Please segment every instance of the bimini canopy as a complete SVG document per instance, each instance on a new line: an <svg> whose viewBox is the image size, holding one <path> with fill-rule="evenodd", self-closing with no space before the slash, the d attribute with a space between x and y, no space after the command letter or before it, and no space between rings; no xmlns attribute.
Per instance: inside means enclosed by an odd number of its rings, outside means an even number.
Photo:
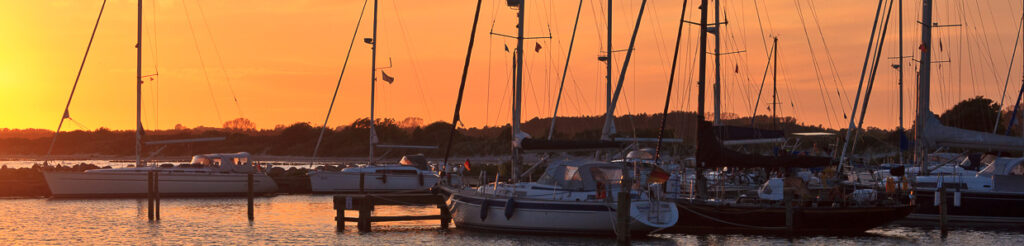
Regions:
<svg viewBox="0 0 1024 246"><path fill-rule="evenodd" d="M594 191L600 189L608 189L619 186L623 177L623 167L612 163L596 161L569 161L549 164L545 172L537 182L539 184L556 186L558 189L576 191Z"/></svg>
<svg viewBox="0 0 1024 246"><path fill-rule="evenodd" d="M962 129L943 125L934 114L929 113L924 123L924 133L921 140L926 147L939 146L983 150L1020 151L1024 150L1024 138L1001 135L983 132Z"/></svg>
<svg viewBox="0 0 1024 246"><path fill-rule="evenodd" d="M698 138L698 159L704 163L704 167L722 167L745 168L774 168L795 167L799 168L818 167L826 166L831 164L831 158L810 156L788 155L784 152L779 156L763 156L755 154L748 154L735 151L726 148L718 138L713 135L715 129L707 122L700 122L698 131L702 131Z"/></svg>
<svg viewBox="0 0 1024 246"><path fill-rule="evenodd" d="M407 155L403 156L399 163L405 166L411 166L418 169L423 170L429 170L430 168L427 160L423 154L418 154L414 155Z"/></svg>
<svg viewBox="0 0 1024 246"><path fill-rule="evenodd" d="M1024 176L1024 158L997 158L990 164L981 171L980 170L979 174L984 175L1007 175Z"/></svg>

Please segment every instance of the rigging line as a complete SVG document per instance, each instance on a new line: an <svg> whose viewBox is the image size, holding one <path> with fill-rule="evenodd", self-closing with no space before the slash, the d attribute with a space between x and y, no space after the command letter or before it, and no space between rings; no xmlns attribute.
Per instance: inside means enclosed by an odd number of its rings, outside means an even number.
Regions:
<svg viewBox="0 0 1024 246"><path fill-rule="evenodd" d="M70 94L61 118L45 157L44 156L44 161L48 161L51 153L55 144L61 128L65 119L70 119L69 112L69 108L75 91L88 56L93 41L101 19L107 1L103 0L99 13L92 32L89 39L82 61L79 68Z"/></svg>
<svg viewBox="0 0 1024 246"><path fill-rule="evenodd" d="M200 0L196 0L196 4L200 14L201 19L212 44L213 50L216 56L226 83L240 117L244 118L245 115L240 105L237 95L234 90L232 85L231 80L226 71L226 67L224 65L221 54L219 53L219 49L217 45L211 30L206 19Z"/></svg>
<svg viewBox="0 0 1024 246"><path fill-rule="evenodd" d="M751 118L751 127L753 127L756 119L756 114L764 87L767 75L768 70L772 64L772 60L768 58L765 68L759 90L758 91L757 98L755 101ZM776 52L773 46L769 53L769 57ZM772 105L773 108L777 107L777 105ZM777 43L777 38L776 41Z"/></svg>
<svg viewBox="0 0 1024 246"><path fill-rule="evenodd" d="M628 67L633 51L635 45L636 35L641 24L641 20L647 1L648 0L642 0L631 39L627 49L627 52L619 72L620 72L619 78L616 87L615 91L612 96L610 104L606 112L604 128L602 131L602 139L608 138L611 133L612 133L614 124L613 120L614 116L614 111L617 99L619 97Z"/></svg>
<svg viewBox="0 0 1024 246"><path fill-rule="evenodd" d="M420 91L424 91L423 86L423 80L421 79L418 67L414 61L419 60L411 47L408 37L408 32L403 23L398 13L399 11L397 4L394 0L392 2L394 9L395 19L397 22L402 35L403 43L407 53L411 59L410 63L413 71L413 74L416 79L416 85ZM426 93L419 93L422 101L424 102L424 110L426 111L428 118L432 118L432 113L430 105L432 104L428 97L425 96Z"/></svg>
<svg viewBox="0 0 1024 246"><path fill-rule="evenodd" d="M578 6L572 34L570 39L569 48L567 52L565 64L563 68L561 79L558 91L556 95L556 100L555 105L553 109L553 115L550 121L551 121L550 127L548 133L547 140L552 140L555 128L555 124L557 117L559 105L561 101L562 92L564 87L566 77L573 48L577 30L580 13L582 8L583 0L580 0Z"/></svg>
<svg viewBox="0 0 1024 246"><path fill-rule="evenodd" d="M684 0L680 14L680 20L679 22L673 55L672 64L670 68L669 82L667 88L665 105L663 109L661 124L659 128L658 140L654 157L656 163L661 160L660 156L662 149L663 140L665 132L665 128L667 123L668 113L671 100L671 96L676 73L676 68L683 28L685 24L685 13L688 0Z"/></svg>
<svg viewBox="0 0 1024 246"><path fill-rule="evenodd" d="M486 86L485 109L484 127L485 126L489 125L490 103L491 99L490 92L491 94L491 89L492 75L491 77L493 46L493 35L488 35L488 44L487 67L486 71L487 75ZM493 27L493 21L492 24Z"/></svg>
<svg viewBox="0 0 1024 246"><path fill-rule="evenodd" d="M801 22L805 36L811 57L812 63L819 88L823 97L824 106L827 114L829 114L829 107L835 108L835 103L832 99L829 89L823 78L820 66L817 61L817 56L811 41L811 37L807 29L807 25L804 18L802 7L799 0L794 0L799 18ZM847 118L846 111L840 106L844 119ZM879 10L880 12L880 5Z"/></svg>
<svg viewBox="0 0 1024 246"><path fill-rule="evenodd" d="M885 19L882 23L878 23L883 28L877 42L878 46L875 50L876 50L874 59L868 80L867 88L864 93L864 102L863 102L858 124L856 130L847 130L849 131L853 131L857 137L854 138L850 148L851 154L856 146L857 139L861 134L860 130L863 126L863 124L875 80L879 61L881 57L885 39L889 25L889 21L891 16L892 8L894 1L890 0L889 5Z"/></svg>
<svg viewBox="0 0 1024 246"><path fill-rule="evenodd" d="M855 131L855 121L861 93L869 63L874 45L876 30L881 25L879 22L879 18L881 15L881 11L885 0L879 0L878 7L875 15L867 49L862 69L854 103L853 108L851 112L849 125L847 129L846 144L845 142L841 154L840 162L837 174L842 171L842 165L845 161L847 154L848 146L854 136L853 133Z"/></svg>
<svg viewBox="0 0 1024 246"><path fill-rule="evenodd" d="M154 99L153 101L154 129L159 129L159 90L159 68L158 42L157 26L157 22L156 18L157 14L156 9L157 9L156 0L151 0L152 9L150 12L152 13L151 22L151 38L153 45L148 45L153 53L153 57L152 61L154 65L154 78L150 77L153 82L153 89L150 91Z"/></svg>
<svg viewBox="0 0 1024 246"><path fill-rule="evenodd" d="M460 114L465 87L472 53L475 40L476 32L479 19L480 8L482 4L482 0L478 0L474 16L465 62L463 68L459 90L452 121L452 126L450 130L442 164L447 167L449 157L451 149L457 129L458 122L460 121ZM442 174L449 169L443 168L441 174Z"/></svg>
<svg viewBox="0 0 1024 246"><path fill-rule="evenodd" d="M343 76L346 70L352 49L357 36L360 25L364 15L368 0L365 0L355 27L345 59L337 82L335 90L332 96L331 103L329 106L326 116L315 146L310 162L310 168L314 163L324 134L327 128L327 124L334 106L335 100L338 94ZM373 125L373 122L369 123Z"/></svg>
<svg viewBox="0 0 1024 246"><path fill-rule="evenodd" d="M210 81L207 69L203 60L201 52L199 46L198 40L194 30L185 0L182 0L182 7L185 13L188 26L193 38L195 48L197 52L199 60L204 76L205 80L207 83L209 91L214 107L219 122L224 122L220 112L219 107L217 103L215 94L212 87L212 83Z"/></svg>
<svg viewBox="0 0 1024 246"><path fill-rule="evenodd" d="M1021 32L1024 27L1024 15L1022 15L1021 22L1018 26L1018 31L1015 39L1013 51L1012 51L1007 71L1006 79L1005 79L1003 91L1000 102L1000 107L1003 107L1004 105L1005 96L1012 70L1018 45L1020 41ZM1002 113L998 113L995 121L995 125L993 128L993 133L995 133L998 128ZM1010 120L1013 122L1013 119Z"/></svg>
<svg viewBox="0 0 1024 246"><path fill-rule="evenodd" d="M839 98L840 103L843 103L844 99L843 95L840 90L841 86L844 82L843 83L842 78L839 74L839 71L836 65L827 41L824 37L823 31L821 27L822 26L818 17L816 9L814 5L814 1L808 1L809 10L814 21L817 30L825 51L827 60L832 70L832 78L834 85L837 89L837 93ZM849 98L847 95L845 98L845 103L849 104ZM845 115L845 108L840 107L843 111Z"/></svg>

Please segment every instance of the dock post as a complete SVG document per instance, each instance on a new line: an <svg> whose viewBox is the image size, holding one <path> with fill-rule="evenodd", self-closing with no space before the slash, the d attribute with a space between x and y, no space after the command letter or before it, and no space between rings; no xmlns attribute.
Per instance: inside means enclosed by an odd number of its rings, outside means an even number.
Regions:
<svg viewBox="0 0 1024 246"><path fill-rule="evenodd" d="M793 191L789 189L784 189L784 197L783 201L785 206L785 226L788 233L792 234L794 231L794 219L793 196Z"/></svg>
<svg viewBox="0 0 1024 246"><path fill-rule="evenodd" d="M365 193L364 187L365 181L365 173L360 173L359 183L359 187L360 193Z"/></svg>
<svg viewBox="0 0 1024 246"><path fill-rule="evenodd" d="M446 200L441 196L437 196L437 207L439 208L441 217L440 221L440 225L443 230L449 229L449 226L452 219L451 216L450 211L447 205Z"/></svg>
<svg viewBox="0 0 1024 246"><path fill-rule="evenodd" d="M156 220L160 220L160 200L159 177L159 171L154 171L153 174L153 182L152 180L153 186L154 206L155 221Z"/></svg>
<svg viewBox="0 0 1024 246"><path fill-rule="evenodd" d="M254 177L253 173L248 173L247 178L247 197L248 219L251 221L255 220L254 219Z"/></svg>
<svg viewBox="0 0 1024 246"><path fill-rule="evenodd" d="M374 202L372 196L364 196L362 201L360 201L359 206L359 216L358 220L357 225L359 232L370 232L371 230L370 219L371 221L371 211L373 210Z"/></svg>
<svg viewBox="0 0 1024 246"><path fill-rule="evenodd" d="M629 224L631 219L630 216L631 199L629 190L631 186L631 182L628 178L624 178L622 187L618 194L617 201L618 206L616 212L617 217L615 225L616 229L615 230L617 234L617 242L621 245L626 245L630 244L630 231Z"/></svg>
<svg viewBox="0 0 1024 246"><path fill-rule="evenodd" d="M344 212L346 210L343 208L338 208L337 202L335 202L336 218L335 218L337 225L337 232L343 232L345 228L345 216Z"/></svg>
<svg viewBox="0 0 1024 246"><path fill-rule="evenodd" d="M940 218L939 220L941 236L943 238L947 237L948 232L947 228L948 224L947 217L948 210L946 188L941 186L938 190L940 202L939 203L939 214Z"/></svg>
<svg viewBox="0 0 1024 246"><path fill-rule="evenodd" d="M154 203L153 188L154 190L153 183L153 173L154 172L151 171L147 172L147 191L148 211L147 209L148 215L148 219L151 221L155 220L154 219Z"/></svg>

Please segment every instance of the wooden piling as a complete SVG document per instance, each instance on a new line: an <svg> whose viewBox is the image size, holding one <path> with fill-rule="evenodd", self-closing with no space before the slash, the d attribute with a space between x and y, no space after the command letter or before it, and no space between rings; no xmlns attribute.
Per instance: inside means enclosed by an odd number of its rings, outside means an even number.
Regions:
<svg viewBox="0 0 1024 246"><path fill-rule="evenodd" d="M365 193L365 173L360 173L359 183L359 187L360 193Z"/></svg>
<svg viewBox="0 0 1024 246"><path fill-rule="evenodd" d="M939 214L940 218L939 220L941 236L943 238L947 237L948 231L948 224L947 217L948 209L946 188L941 186L938 190L938 195L940 200L939 205Z"/></svg>
<svg viewBox="0 0 1024 246"><path fill-rule="evenodd" d="M159 175L159 171L154 171L153 174L153 183L152 181L153 188L154 204L154 208L155 220L160 220L160 202Z"/></svg>
<svg viewBox="0 0 1024 246"><path fill-rule="evenodd" d="M254 174L250 172L247 176L247 197L248 219L253 222L254 219Z"/></svg>
<svg viewBox="0 0 1024 246"><path fill-rule="evenodd" d="M631 199L629 190L631 186L631 182L627 179L623 183L621 189L618 194L617 201L617 207L616 214L617 218L615 224L617 236L617 242L621 245L626 245L630 244L630 233L631 235L629 224L631 220L630 215Z"/></svg>
<svg viewBox="0 0 1024 246"><path fill-rule="evenodd" d="M357 229L361 232L371 232L371 225L370 225L373 207L374 207L374 201L371 196L365 196L361 202L360 202L358 210L359 216L357 224Z"/></svg>
<svg viewBox="0 0 1024 246"><path fill-rule="evenodd" d="M153 172L148 170L147 175L147 195L148 207L147 211L148 215L148 219L151 221L154 220L154 203L153 188L154 190L153 183Z"/></svg>
<svg viewBox="0 0 1024 246"><path fill-rule="evenodd" d="M786 218L785 225L787 232L791 234L794 232L794 218L793 197L794 193L792 189L787 189L783 189L784 195L783 193L784 197L783 201L785 206L785 214Z"/></svg>
<svg viewBox="0 0 1024 246"><path fill-rule="evenodd" d="M442 229L446 230L448 229L452 219L448 206L445 199L437 199L437 207L439 208L440 212L441 219L440 220L440 225Z"/></svg>

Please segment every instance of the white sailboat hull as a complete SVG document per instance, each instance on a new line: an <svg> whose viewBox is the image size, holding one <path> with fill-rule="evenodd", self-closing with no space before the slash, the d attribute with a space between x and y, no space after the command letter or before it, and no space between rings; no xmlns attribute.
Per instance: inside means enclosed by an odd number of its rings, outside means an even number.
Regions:
<svg viewBox="0 0 1024 246"><path fill-rule="evenodd" d="M435 185L438 181L438 177L433 174L425 174L421 172L417 174L399 173L381 173L347 172L315 171L309 173L311 188L314 193L341 193L364 192L378 193L385 192L397 192L426 191Z"/></svg>
<svg viewBox="0 0 1024 246"><path fill-rule="evenodd" d="M556 233L610 235L615 235L616 203L530 200L515 200L509 213L508 198L487 198L455 194L449 200L453 220L457 227L464 228L500 231L541 233ZM677 222L678 212L674 204L669 202L632 201L631 206L631 219L630 228L631 234L643 235L672 226ZM511 214L510 218L505 216Z"/></svg>
<svg viewBox="0 0 1024 246"><path fill-rule="evenodd" d="M147 172L44 172L44 176L54 197L141 197L147 195ZM247 173L177 173L169 171L164 171L159 174L159 191L161 196L237 196L247 194ZM255 173L253 192L260 195L277 191L277 185L270 177L262 173Z"/></svg>

